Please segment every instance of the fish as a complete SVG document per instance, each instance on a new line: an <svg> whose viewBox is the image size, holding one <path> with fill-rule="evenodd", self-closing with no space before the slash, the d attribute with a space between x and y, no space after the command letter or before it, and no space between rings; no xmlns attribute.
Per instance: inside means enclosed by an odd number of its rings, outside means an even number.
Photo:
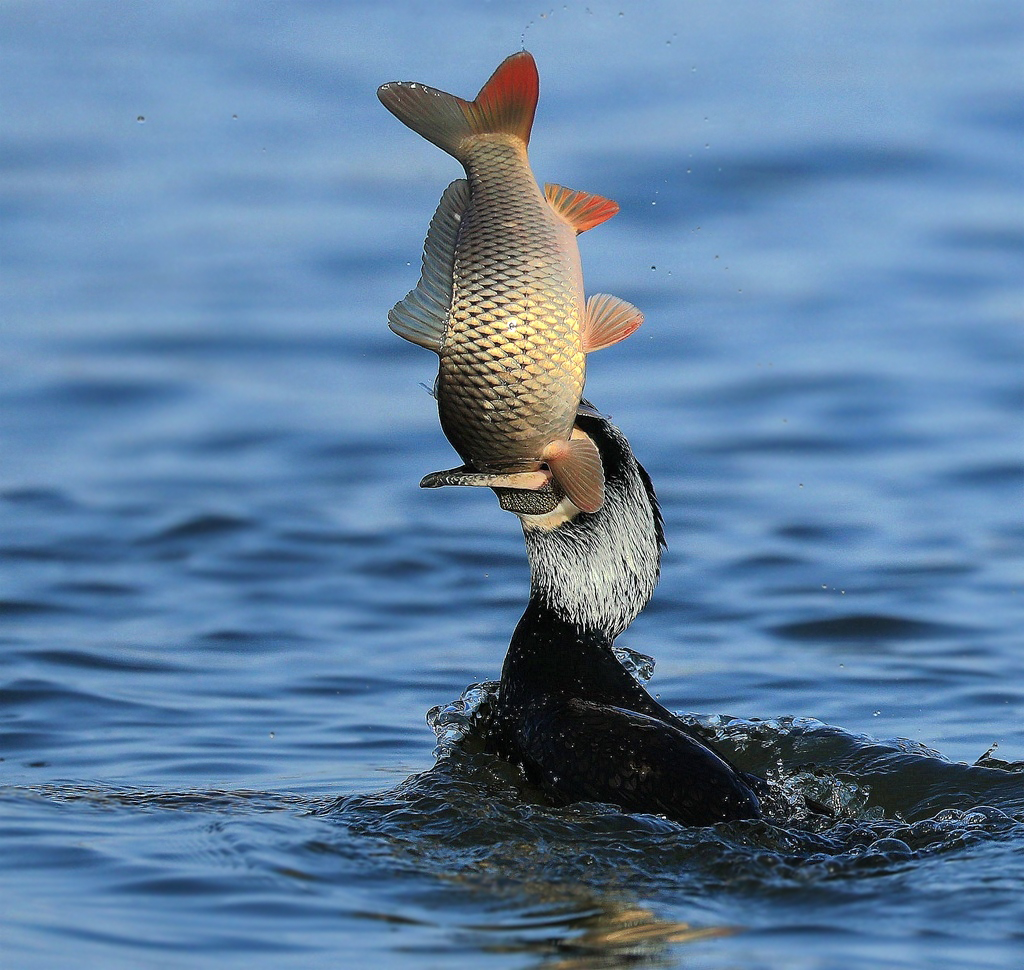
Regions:
<svg viewBox="0 0 1024 970"><path fill-rule="evenodd" d="M416 287L388 313L389 328L396 334L439 355L439 368L434 387L442 430L465 464L424 478L422 486L464 485L551 490L552 482L581 512L596 512L604 503L604 475L599 453L591 438L573 429L585 382L587 354L624 340L642 324L643 314L628 302L606 294L585 295L577 235L611 218L620 207L604 197L555 184L537 185L527 153L539 94L539 76L533 56L524 50L505 58L472 102L417 82L392 81L378 88L378 98L401 122L461 162L467 177L452 182L443 194L425 239L421 275Z"/></svg>

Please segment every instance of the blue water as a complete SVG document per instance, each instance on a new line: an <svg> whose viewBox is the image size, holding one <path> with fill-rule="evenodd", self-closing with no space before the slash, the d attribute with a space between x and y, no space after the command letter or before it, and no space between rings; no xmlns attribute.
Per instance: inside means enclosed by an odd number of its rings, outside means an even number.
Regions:
<svg viewBox="0 0 1024 970"><path fill-rule="evenodd" d="M0 942L5 967L638 967L737 968L1020 967L1024 951L1024 614L1024 11L1014 2L902 4L719 3L367 3L7 2L0 6ZM538 177L615 197L622 214L581 238L587 286L634 301L648 316L639 334L592 359L587 394L625 430L664 504L670 546L659 592L622 643L658 660L651 690L785 793L813 792L841 811L831 825L751 823L696 831L591 805L553 811L533 802L509 770L464 746L436 745L425 713L496 675L528 588L521 534L488 493L418 490L422 474L455 463L426 392L435 359L387 331L386 310L414 284L425 226L457 164L398 124L373 97L379 82L413 78L469 96L524 41L539 61L543 92L531 149Z"/></svg>

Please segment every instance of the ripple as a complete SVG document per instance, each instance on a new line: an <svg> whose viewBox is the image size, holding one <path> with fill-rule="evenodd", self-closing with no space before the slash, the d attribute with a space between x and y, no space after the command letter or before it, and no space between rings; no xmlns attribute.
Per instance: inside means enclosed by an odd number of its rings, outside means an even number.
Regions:
<svg viewBox="0 0 1024 970"><path fill-rule="evenodd" d="M853 819L846 808L837 819L797 820L786 825L756 821L689 829L652 816L627 816L608 806L581 803L558 810L539 805L527 786L496 759L460 753L456 745L430 771L410 778L398 788L368 796L350 796L328 808L359 834L387 836L394 846L406 841L413 831L434 837L451 851L437 854L434 864L421 839L408 846L424 865L456 866L469 876L476 859L475 846L485 841L490 862L505 880L547 878L596 888L616 870L631 871L635 882L671 885L674 893L712 886L762 894L767 890L803 886L822 877L846 879L853 893L864 876L874 877L922 865L929 857L962 851L968 844L1009 839L1014 846L1024 838L1024 825L1004 810L979 800L964 808L941 808L915 822L864 815ZM964 767L934 760L934 770L948 774L951 797ZM847 735L847 744L866 753L868 746ZM553 848L573 844L570 856ZM474 786L487 793L485 800L473 792Z"/></svg>
<svg viewBox="0 0 1024 970"><path fill-rule="evenodd" d="M78 650L37 650L32 653L35 658L56 666L82 670L121 671L140 673L163 673L183 670L182 665L143 659L138 656L119 656L106 652Z"/></svg>
<svg viewBox="0 0 1024 970"><path fill-rule="evenodd" d="M240 516L223 513L200 513L188 517L139 540L141 545L171 543L198 538L205 538L231 535L250 528L255 524L250 519Z"/></svg>
<svg viewBox="0 0 1024 970"><path fill-rule="evenodd" d="M938 154L921 150L848 143L823 143L816 146L801 145L799 153L790 155L772 153L730 158L728 166L713 166L680 156L639 159L632 155L628 161L613 152L606 155L607 180L615 180L623 220L635 221L641 212L647 226L651 186L672 186L673 192L662 190L658 197L658 221L682 222L689 226L712 213L721 216L767 205L772 198L805 190L809 183L848 179L912 179L934 171L947 162Z"/></svg>
<svg viewBox="0 0 1024 970"><path fill-rule="evenodd" d="M34 507L42 511L54 511L67 512L78 508L77 503L65 492L57 488L45 487L24 487L7 489L0 493L0 499L19 505Z"/></svg>
<svg viewBox="0 0 1024 970"><path fill-rule="evenodd" d="M769 628L770 632L783 638L802 641L864 641L887 640L913 640L943 638L961 635L969 629L954 624L925 621L884 614L849 614L839 617L811 620L777 625Z"/></svg>
<svg viewBox="0 0 1024 970"><path fill-rule="evenodd" d="M24 617L39 616L75 612L74 608L64 603L23 599L2 599L0 603L0 616L15 617Z"/></svg>
<svg viewBox="0 0 1024 970"><path fill-rule="evenodd" d="M56 584L52 587L54 591L60 594L79 595L89 597L107 597L116 598L137 596L143 589L140 585L100 580L82 580Z"/></svg>
<svg viewBox="0 0 1024 970"><path fill-rule="evenodd" d="M1017 490L1018 497L1024 485L1024 462L996 462L957 469L948 473L945 479L951 484L961 484L975 487L994 488L1012 488Z"/></svg>

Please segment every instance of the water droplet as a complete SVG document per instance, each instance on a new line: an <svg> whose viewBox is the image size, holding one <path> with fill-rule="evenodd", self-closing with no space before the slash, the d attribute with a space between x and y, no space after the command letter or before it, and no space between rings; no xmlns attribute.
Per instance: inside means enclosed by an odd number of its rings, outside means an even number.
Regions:
<svg viewBox="0 0 1024 970"><path fill-rule="evenodd" d="M1008 814L997 808L985 805L981 805L971 809L964 814L963 818L963 822L970 825L981 825L993 822L1014 822L1013 818Z"/></svg>
<svg viewBox="0 0 1024 970"><path fill-rule="evenodd" d="M913 851L907 843L900 839L888 837L876 840L866 850L865 854L880 854L893 859L904 859L913 856Z"/></svg>

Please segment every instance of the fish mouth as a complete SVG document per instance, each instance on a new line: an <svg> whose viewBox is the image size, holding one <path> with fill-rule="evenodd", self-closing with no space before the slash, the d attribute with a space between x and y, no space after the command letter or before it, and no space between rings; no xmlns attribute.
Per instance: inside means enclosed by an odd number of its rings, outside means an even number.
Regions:
<svg viewBox="0 0 1024 970"><path fill-rule="evenodd" d="M567 498L545 463L531 463L533 467L518 471L485 472L468 465L427 474L420 482L420 488L436 488L450 486L489 487L494 491L502 508L521 517L549 516L564 505L569 507L565 512L566 517L573 518L580 512ZM578 416L604 418L587 400L581 400L577 412ZM572 437L590 437L577 423L572 430ZM540 520L535 520L541 528Z"/></svg>

